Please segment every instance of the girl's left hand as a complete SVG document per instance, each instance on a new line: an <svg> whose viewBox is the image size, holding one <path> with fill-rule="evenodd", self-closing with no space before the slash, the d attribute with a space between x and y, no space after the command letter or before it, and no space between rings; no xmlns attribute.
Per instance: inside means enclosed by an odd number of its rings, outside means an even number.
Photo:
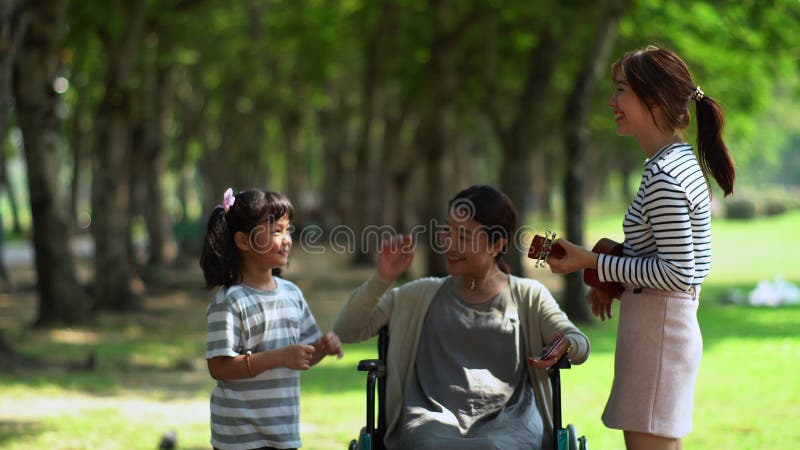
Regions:
<svg viewBox="0 0 800 450"><path fill-rule="evenodd" d="M580 246L578 246L562 238L558 238L553 245L560 245L565 251L565 255L559 259L549 255L546 261L553 273L566 274L574 272L581 269L589 268L596 269L597 260L597 256L592 252Z"/></svg>

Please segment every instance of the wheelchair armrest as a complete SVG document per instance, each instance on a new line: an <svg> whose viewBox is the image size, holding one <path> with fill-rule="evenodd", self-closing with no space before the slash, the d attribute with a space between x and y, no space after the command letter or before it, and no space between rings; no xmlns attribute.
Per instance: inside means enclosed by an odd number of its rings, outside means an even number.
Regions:
<svg viewBox="0 0 800 450"><path fill-rule="evenodd" d="M571 361L568 355L565 354L552 366L547 369L548 377L549 377L552 390L553 412L553 424L554 442L558 443L558 434L562 428L561 386L560 369L571 369Z"/></svg>
<svg viewBox="0 0 800 450"><path fill-rule="evenodd" d="M367 360L361 360L358 365L358 371L376 371L378 376L383 376L386 370L386 366L385 361L378 359L369 359Z"/></svg>
<svg viewBox="0 0 800 450"><path fill-rule="evenodd" d="M555 367L557 367L560 369L570 369L572 365L569 356L566 354L559 359L555 365Z"/></svg>

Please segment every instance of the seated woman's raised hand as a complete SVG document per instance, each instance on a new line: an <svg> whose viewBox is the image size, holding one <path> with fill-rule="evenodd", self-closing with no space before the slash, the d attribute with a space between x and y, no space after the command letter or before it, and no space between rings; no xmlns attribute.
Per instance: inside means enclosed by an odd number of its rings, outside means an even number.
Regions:
<svg viewBox="0 0 800 450"><path fill-rule="evenodd" d="M413 260L415 248L411 235L399 235L382 242L378 254L378 275L383 279L389 281L394 281L402 275L408 268Z"/></svg>

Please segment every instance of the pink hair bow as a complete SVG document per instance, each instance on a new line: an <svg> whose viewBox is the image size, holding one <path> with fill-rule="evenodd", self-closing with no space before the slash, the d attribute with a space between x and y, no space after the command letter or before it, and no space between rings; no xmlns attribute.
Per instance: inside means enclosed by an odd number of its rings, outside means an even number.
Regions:
<svg viewBox="0 0 800 450"><path fill-rule="evenodd" d="M223 201L220 206L224 209L225 214L229 211L230 207L234 205L235 201L235 197L231 188L229 188L224 192Z"/></svg>

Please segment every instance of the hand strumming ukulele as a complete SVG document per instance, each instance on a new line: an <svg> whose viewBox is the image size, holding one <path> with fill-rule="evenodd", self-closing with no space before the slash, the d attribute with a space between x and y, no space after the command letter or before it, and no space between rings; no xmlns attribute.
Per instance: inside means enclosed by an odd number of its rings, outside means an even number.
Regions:
<svg viewBox="0 0 800 450"><path fill-rule="evenodd" d="M545 236L539 235L534 236L528 254L529 258L536 260L535 268L542 268L548 256L552 256L557 259L564 257L565 253L564 248L555 242L556 238L556 234L546 230ZM583 276L584 283L589 286L598 289L611 298L619 298L624 290L624 286L620 283L616 282L601 282L596 269L585 269ZM593 252L617 256L622 256L623 252L623 245L607 238L603 238L598 241L592 249Z"/></svg>

